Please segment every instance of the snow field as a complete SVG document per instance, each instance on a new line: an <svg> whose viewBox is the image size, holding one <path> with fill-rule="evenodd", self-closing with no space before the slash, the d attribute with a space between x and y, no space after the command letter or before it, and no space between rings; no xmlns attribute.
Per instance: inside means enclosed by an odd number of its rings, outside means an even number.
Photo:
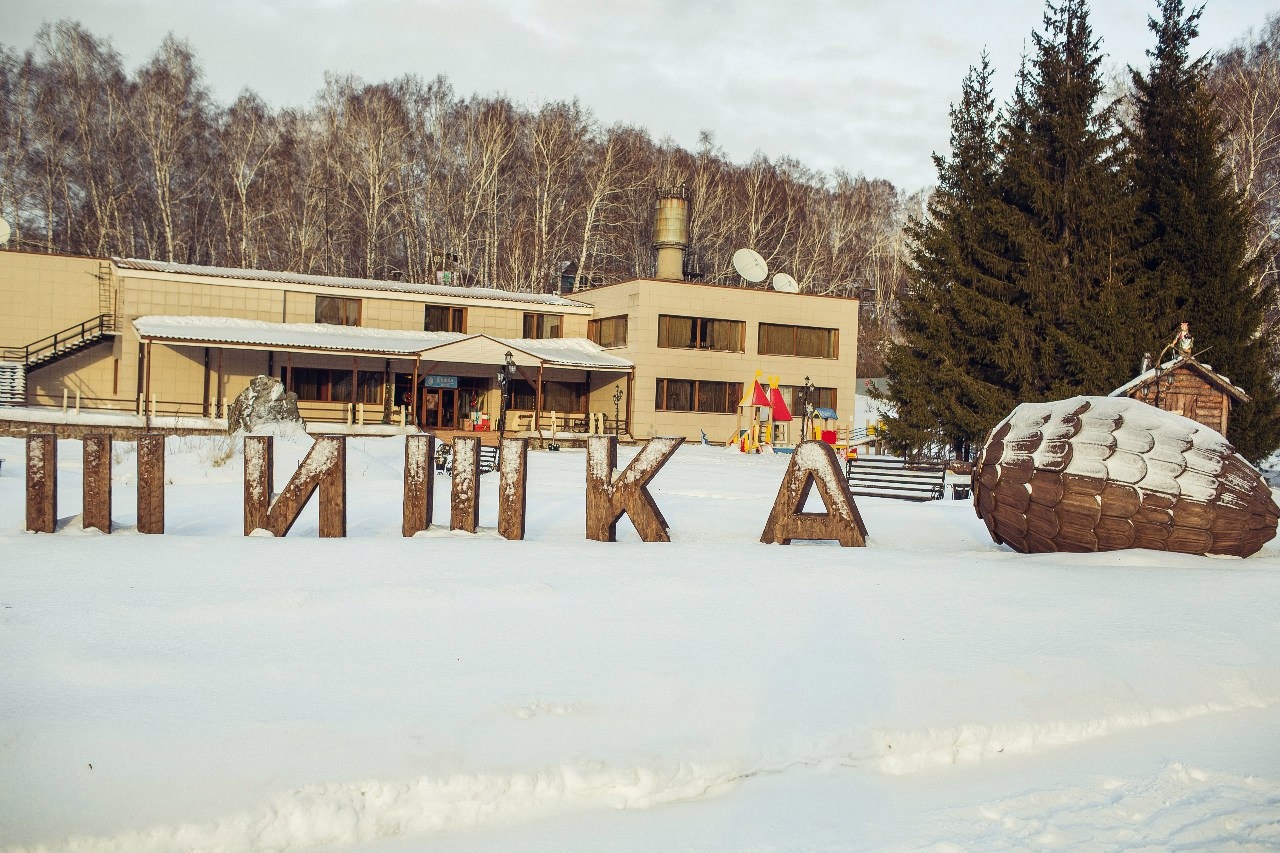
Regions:
<svg viewBox="0 0 1280 853"><path fill-rule="evenodd" d="M79 442L59 442L60 534L22 533L22 442L0 438L0 735L0 847L9 850L414 850L551 849L651 850L654 837L693 843L692 849L1081 849L1132 849L1179 845L1209 849L1276 849L1280 794L1280 666L1280 552L1270 545L1250 560L1134 552L1024 556L993 545L967 501L914 505L860 498L870 546L845 550L823 542L767 547L757 542L788 459L683 447L652 483L674 541L645 545L624 520L617 543L586 542L583 533L584 452L530 453L528 541L511 543L496 537L496 474L481 478L481 534L448 532L448 477L437 476L435 528L408 541L399 537L402 439L350 440L348 539L317 540L314 503L285 540L241 536L242 457L218 439L169 440L168 535L133 534L132 451L118 443L113 535L78 532ZM275 443L279 487L311 446L308 438L284 434Z"/></svg>

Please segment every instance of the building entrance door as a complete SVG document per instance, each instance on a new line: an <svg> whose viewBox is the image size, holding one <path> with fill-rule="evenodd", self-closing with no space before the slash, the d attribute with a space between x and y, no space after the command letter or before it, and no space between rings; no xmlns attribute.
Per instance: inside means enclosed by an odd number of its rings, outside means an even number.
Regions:
<svg viewBox="0 0 1280 853"><path fill-rule="evenodd" d="M423 427L427 429L455 429L457 424L457 390L447 388L428 388L423 390L422 405L422 419Z"/></svg>

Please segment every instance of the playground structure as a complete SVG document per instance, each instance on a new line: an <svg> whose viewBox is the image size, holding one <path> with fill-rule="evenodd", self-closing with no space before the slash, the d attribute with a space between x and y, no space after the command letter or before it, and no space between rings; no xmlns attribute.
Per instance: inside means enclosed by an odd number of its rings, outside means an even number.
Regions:
<svg viewBox="0 0 1280 853"><path fill-rule="evenodd" d="M753 381L737 407L737 422L734 431L726 441L726 447L736 447L740 452L749 453L772 452L775 446L786 441L786 426L793 418L778 388L778 377L770 377L768 393L759 382L763 371L757 371ZM743 426L744 413L747 417L747 426Z"/></svg>
<svg viewBox="0 0 1280 853"><path fill-rule="evenodd" d="M762 371L756 371L755 377L737 406L737 424L725 441L725 446L746 453L775 452L791 452L791 445L805 440L821 440L832 446L843 459L856 459L860 448L879 453L884 423L867 421L865 427L842 426L835 409L820 407L811 410L805 426L791 427L795 418L779 389L779 377L769 377L767 392L761 383Z"/></svg>

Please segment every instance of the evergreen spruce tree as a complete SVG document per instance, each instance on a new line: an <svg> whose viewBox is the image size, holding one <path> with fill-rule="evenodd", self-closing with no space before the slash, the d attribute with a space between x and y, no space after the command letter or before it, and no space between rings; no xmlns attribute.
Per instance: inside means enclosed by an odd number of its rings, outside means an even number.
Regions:
<svg viewBox="0 0 1280 853"><path fill-rule="evenodd" d="M1254 398L1252 403L1232 409L1227 435L1245 457L1258 461L1280 445L1280 407L1272 377L1276 376L1275 340L1264 331L1263 315L1275 296L1247 262L1247 216L1241 200L1234 192L1219 144L1222 130L1205 86L1206 61L1190 59L1190 42L1195 38L1200 9L1186 13L1182 0L1158 0L1161 20L1148 20L1157 38L1148 75L1132 72L1136 96L1136 120L1132 135L1134 188L1147 241L1143 254L1147 273L1148 347L1155 353L1172 338L1178 322L1188 321L1204 361L1245 389Z"/></svg>
<svg viewBox="0 0 1280 853"><path fill-rule="evenodd" d="M1019 390L1019 400L1045 400L1077 394L1106 394L1132 376L1142 350L1137 340L1140 304L1136 287L1135 216L1130 196L1124 191L1123 153L1113 105L1101 105L1100 48L1092 35L1085 0L1062 0L1061 4L1047 3L1043 33L1033 33L1034 49L1029 68L1024 66L1015 95L1006 109L1000 133L1000 204L993 218L1009 265L1008 283L1024 309L1026 326L1035 342L1034 372Z"/></svg>
<svg viewBox="0 0 1280 853"><path fill-rule="evenodd" d="M1013 377L1026 370L1029 349L1018 309L1000 273L1006 272L990 227L998 164L995 147L995 116L991 85L992 69L985 53L979 66L971 68L963 83L960 103L951 108L951 158L934 155L939 185L930 198L927 219L912 223L908 291L899 306L899 327L904 341L891 347L885 364L889 385L887 396L897 413L886 419L892 444L905 451L941 440L963 457L1012 406L1017 396Z"/></svg>

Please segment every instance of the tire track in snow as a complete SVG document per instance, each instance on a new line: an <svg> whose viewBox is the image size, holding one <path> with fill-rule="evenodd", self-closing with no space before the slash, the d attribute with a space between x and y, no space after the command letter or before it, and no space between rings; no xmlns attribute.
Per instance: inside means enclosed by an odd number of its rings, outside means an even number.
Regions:
<svg viewBox="0 0 1280 853"><path fill-rule="evenodd" d="M1108 736L1112 734L1155 725L1169 724L1214 714L1266 708L1280 704L1280 689L1239 686L1216 699L1175 708L1134 708L1103 717L1072 720L1018 721L994 724L966 724L948 727L917 730L876 729L872 733L871 751L876 769L888 775L904 775L943 765L980 762L999 754L1027 754Z"/></svg>

